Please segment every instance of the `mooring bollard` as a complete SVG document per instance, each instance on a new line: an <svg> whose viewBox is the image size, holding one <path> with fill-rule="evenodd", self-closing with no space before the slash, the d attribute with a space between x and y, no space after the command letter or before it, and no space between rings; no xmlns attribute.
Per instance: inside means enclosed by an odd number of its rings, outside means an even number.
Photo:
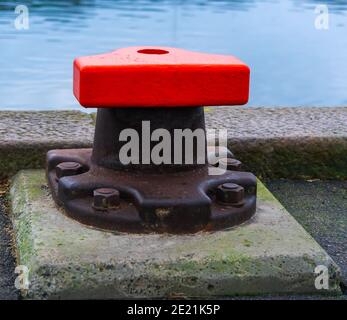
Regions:
<svg viewBox="0 0 347 320"><path fill-rule="evenodd" d="M49 150L47 157L47 176L54 200L65 209L67 215L83 223L103 229L130 232L167 232L178 233L222 229L244 222L254 214L256 209L256 179L253 174L240 171L240 162L234 159L220 159L219 164L228 169L217 175L209 175L209 164L206 155L206 138L203 106L238 105L247 103L249 91L249 68L236 58L229 56L204 54L173 48L131 47L100 55L77 58L74 63L74 94L83 107L98 107L93 149Z"/></svg>

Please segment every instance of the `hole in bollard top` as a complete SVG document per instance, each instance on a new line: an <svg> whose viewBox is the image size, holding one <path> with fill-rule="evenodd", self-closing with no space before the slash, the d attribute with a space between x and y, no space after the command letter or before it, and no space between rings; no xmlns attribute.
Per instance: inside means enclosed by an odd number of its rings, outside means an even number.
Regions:
<svg viewBox="0 0 347 320"><path fill-rule="evenodd" d="M142 49L137 51L138 53L147 54L160 54L158 55L164 54L168 54L169 52L169 51L161 49Z"/></svg>

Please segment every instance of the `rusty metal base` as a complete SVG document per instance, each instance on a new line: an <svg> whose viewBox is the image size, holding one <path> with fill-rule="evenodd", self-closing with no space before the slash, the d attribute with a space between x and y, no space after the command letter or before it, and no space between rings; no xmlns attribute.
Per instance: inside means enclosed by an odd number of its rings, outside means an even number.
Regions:
<svg viewBox="0 0 347 320"><path fill-rule="evenodd" d="M98 166L91 162L92 149L67 149L65 150L51 150L47 156L47 176L55 201L65 209L66 214L84 224L107 230L142 233L159 232L182 233L222 229L239 224L247 220L256 212L256 179L254 175L248 172L228 171L221 175L208 175L208 167L206 166L184 171L167 173L147 173L139 171L113 170ZM244 203L239 206L220 203L216 200L216 188L220 185L229 182L235 183L244 187L245 191ZM118 208L101 211L93 208L93 190L99 188L114 188L119 190L121 200ZM83 173L72 176L66 176L59 179L56 174L55 167L60 163L69 161L79 162L83 167Z"/></svg>

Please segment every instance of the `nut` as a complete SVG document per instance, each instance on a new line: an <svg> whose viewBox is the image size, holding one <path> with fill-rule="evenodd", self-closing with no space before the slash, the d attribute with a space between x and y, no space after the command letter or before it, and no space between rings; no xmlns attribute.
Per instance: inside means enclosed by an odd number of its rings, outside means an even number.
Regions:
<svg viewBox="0 0 347 320"><path fill-rule="evenodd" d="M57 178L61 178L67 176L71 176L75 175L80 174L83 172L83 166L77 162L63 162L59 164L58 164L55 169Z"/></svg>
<svg viewBox="0 0 347 320"><path fill-rule="evenodd" d="M244 201L244 188L241 186L237 184L233 183L226 183L222 185L220 185L217 189L216 196L218 201L219 201L226 204L230 204L238 206L239 205L243 205Z"/></svg>
<svg viewBox="0 0 347 320"><path fill-rule="evenodd" d="M120 194L118 190L117 189L107 188L100 188L93 191L93 205L94 209L99 210L104 210L111 209L119 207L120 203Z"/></svg>
<svg viewBox="0 0 347 320"><path fill-rule="evenodd" d="M228 170L236 171L240 171L241 169L242 164L239 160L231 158L223 158L219 160L218 165L220 167L225 168Z"/></svg>

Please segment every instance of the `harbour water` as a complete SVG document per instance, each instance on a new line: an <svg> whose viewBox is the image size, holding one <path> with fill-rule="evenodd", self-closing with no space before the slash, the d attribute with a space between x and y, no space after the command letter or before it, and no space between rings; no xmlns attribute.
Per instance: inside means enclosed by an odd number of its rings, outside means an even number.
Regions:
<svg viewBox="0 0 347 320"><path fill-rule="evenodd" d="M322 1L306 0L153 0L128 0L124 1L90 0L23 1L0 1L0 109L61 109L80 108L72 94L72 61L76 56L97 54L110 51L116 48L136 45L171 46L212 53L231 54L239 57L251 67L251 95L249 106L335 106L347 104L347 1L325 1L329 12L328 29L316 28L320 12L318 6ZM14 9L19 4L27 5L29 17L29 29L17 30L15 21L18 16Z"/></svg>

